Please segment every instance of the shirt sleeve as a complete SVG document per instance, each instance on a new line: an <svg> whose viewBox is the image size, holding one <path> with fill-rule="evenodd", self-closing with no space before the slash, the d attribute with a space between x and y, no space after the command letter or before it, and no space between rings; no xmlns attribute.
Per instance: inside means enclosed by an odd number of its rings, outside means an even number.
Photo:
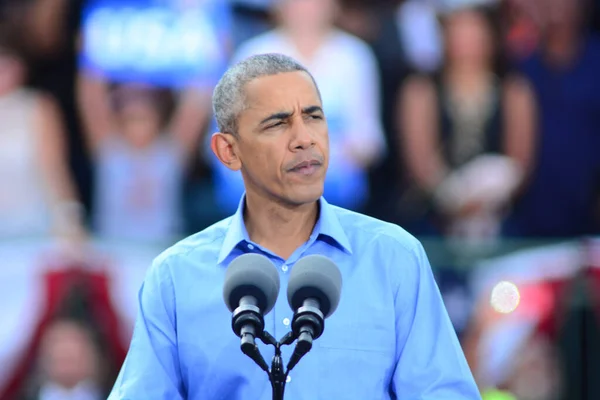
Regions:
<svg viewBox="0 0 600 400"><path fill-rule="evenodd" d="M183 399L185 395L179 364L176 340L174 296L173 285L169 272L168 265L164 262L155 261L144 281L138 295L138 313L130 346L127 356L108 400L144 400L148 399L165 400Z"/></svg>
<svg viewBox="0 0 600 400"><path fill-rule="evenodd" d="M480 400L481 397L447 312L423 247L420 242L414 251L416 268L407 268L396 295L396 311L397 347L398 351L396 367L392 379L392 390L399 399L412 400Z"/></svg>

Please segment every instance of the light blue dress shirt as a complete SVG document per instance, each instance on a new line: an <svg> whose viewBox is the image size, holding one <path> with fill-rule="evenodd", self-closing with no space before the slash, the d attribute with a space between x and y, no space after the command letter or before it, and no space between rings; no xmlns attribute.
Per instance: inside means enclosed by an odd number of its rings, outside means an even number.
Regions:
<svg viewBox="0 0 600 400"><path fill-rule="evenodd" d="M285 390L287 400L368 400L391 399L414 400L471 400L481 398L445 308L425 253L420 243L400 227L330 205L322 198L320 202L320 217L309 240L285 261L250 240L243 221L243 199L236 214L178 243L158 256L149 270L139 293L139 311L129 351L109 400L191 399L198 400L269 400L272 396L267 374L240 351L240 340L231 330L231 315L222 298L222 287L227 266L237 256L250 252L267 255L281 273L281 291L274 309L265 316L266 329L279 340L289 331L293 313L287 304L286 292L289 274L298 258L312 254L321 254L334 260L344 277L340 306L326 322L324 334L315 341L313 348L291 372ZM269 365L274 352L273 347L259 343L260 350ZM288 361L294 346L284 346L283 351L284 364Z"/></svg>

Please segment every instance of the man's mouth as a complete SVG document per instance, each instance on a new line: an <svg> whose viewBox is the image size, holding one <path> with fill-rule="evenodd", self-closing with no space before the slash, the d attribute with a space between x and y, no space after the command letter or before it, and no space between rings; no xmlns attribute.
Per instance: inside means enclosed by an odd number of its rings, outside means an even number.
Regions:
<svg viewBox="0 0 600 400"><path fill-rule="evenodd" d="M313 174L320 168L322 164L319 161L315 160L308 160L310 161L305 161L298 164L291 169L290 172L301 174L307 176L309 176Z"/></svg>

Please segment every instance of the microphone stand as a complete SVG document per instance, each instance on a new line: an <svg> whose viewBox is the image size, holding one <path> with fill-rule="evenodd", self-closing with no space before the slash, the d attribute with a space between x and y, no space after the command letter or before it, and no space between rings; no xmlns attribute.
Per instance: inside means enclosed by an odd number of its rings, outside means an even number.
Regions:
<svg viewBox="0 0 600 400"><path fill-rule="evenodd" d="M292 323L292 331L288 332L279 342L268 332L264 328L264 320L257 307L250 305L243 305L234 311L234 316L232 321L233 329L241 339L241 351L252 359L258 366L268 374L272 389L272 400L283 400L286 381L289 373L297 364L312 348L312 342L322 334L324 327L324 315L310 302L295 313ZM255 342L255 338L259 338L264 344L275 346L275 352L270 371ZM284 371L281 349L282 345L290 345L297 340L294 351Z"/></svg>
<svg viewBox="0 0 600 400"><path fill-rule="evenodd" d="M311 346L306 346L306 342L300 339L296 346L293 354L289 361L285 370L283 362L281 349L283 345L291 345L299 337L292 332L287 333L279 342L267 331L263 331L262 335L259 337L263 343L274 346L275 350L270 369L266 368L266 364L262 357L258 349L255 345L252 352L244 351L242 343L242 351L246 354L260 367L268 374L272 389L272 400L284 400L285 385L289 373L302 357L309 351Z"/></svg>
<svg viewBox="0 0 600 400"><path fill-rule="evenodd" d="M262 342L268 345L273 345L275 349L275 353L272 360L270 371L266 371L269 377L272 389L272 400L283 400L284 396L285 386L288 374L292 368L288 365L287 371L284 371L284 367L281 350L281 346L291 344L295 339L292 332L287 333L282 340L278 342L269 332L264 331L260 338Z"/></svg>

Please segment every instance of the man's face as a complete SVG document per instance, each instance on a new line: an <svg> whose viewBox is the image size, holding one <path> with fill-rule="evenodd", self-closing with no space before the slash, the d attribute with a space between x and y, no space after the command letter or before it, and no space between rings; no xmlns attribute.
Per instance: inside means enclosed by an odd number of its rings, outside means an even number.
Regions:
<svg viewBox="0 0 600 400"><path fill-rule="evenodd" d="M234 161L228 165L232 169L241 169L248 194L253 192L287 205L300 205L316 201L323 193L324 180L328 164L328 129L317 90L310 76L303 72L292 72L257 78L245 86L246 108L238 117L238 136L232 141L231 150L234 155Z"/></svg>

